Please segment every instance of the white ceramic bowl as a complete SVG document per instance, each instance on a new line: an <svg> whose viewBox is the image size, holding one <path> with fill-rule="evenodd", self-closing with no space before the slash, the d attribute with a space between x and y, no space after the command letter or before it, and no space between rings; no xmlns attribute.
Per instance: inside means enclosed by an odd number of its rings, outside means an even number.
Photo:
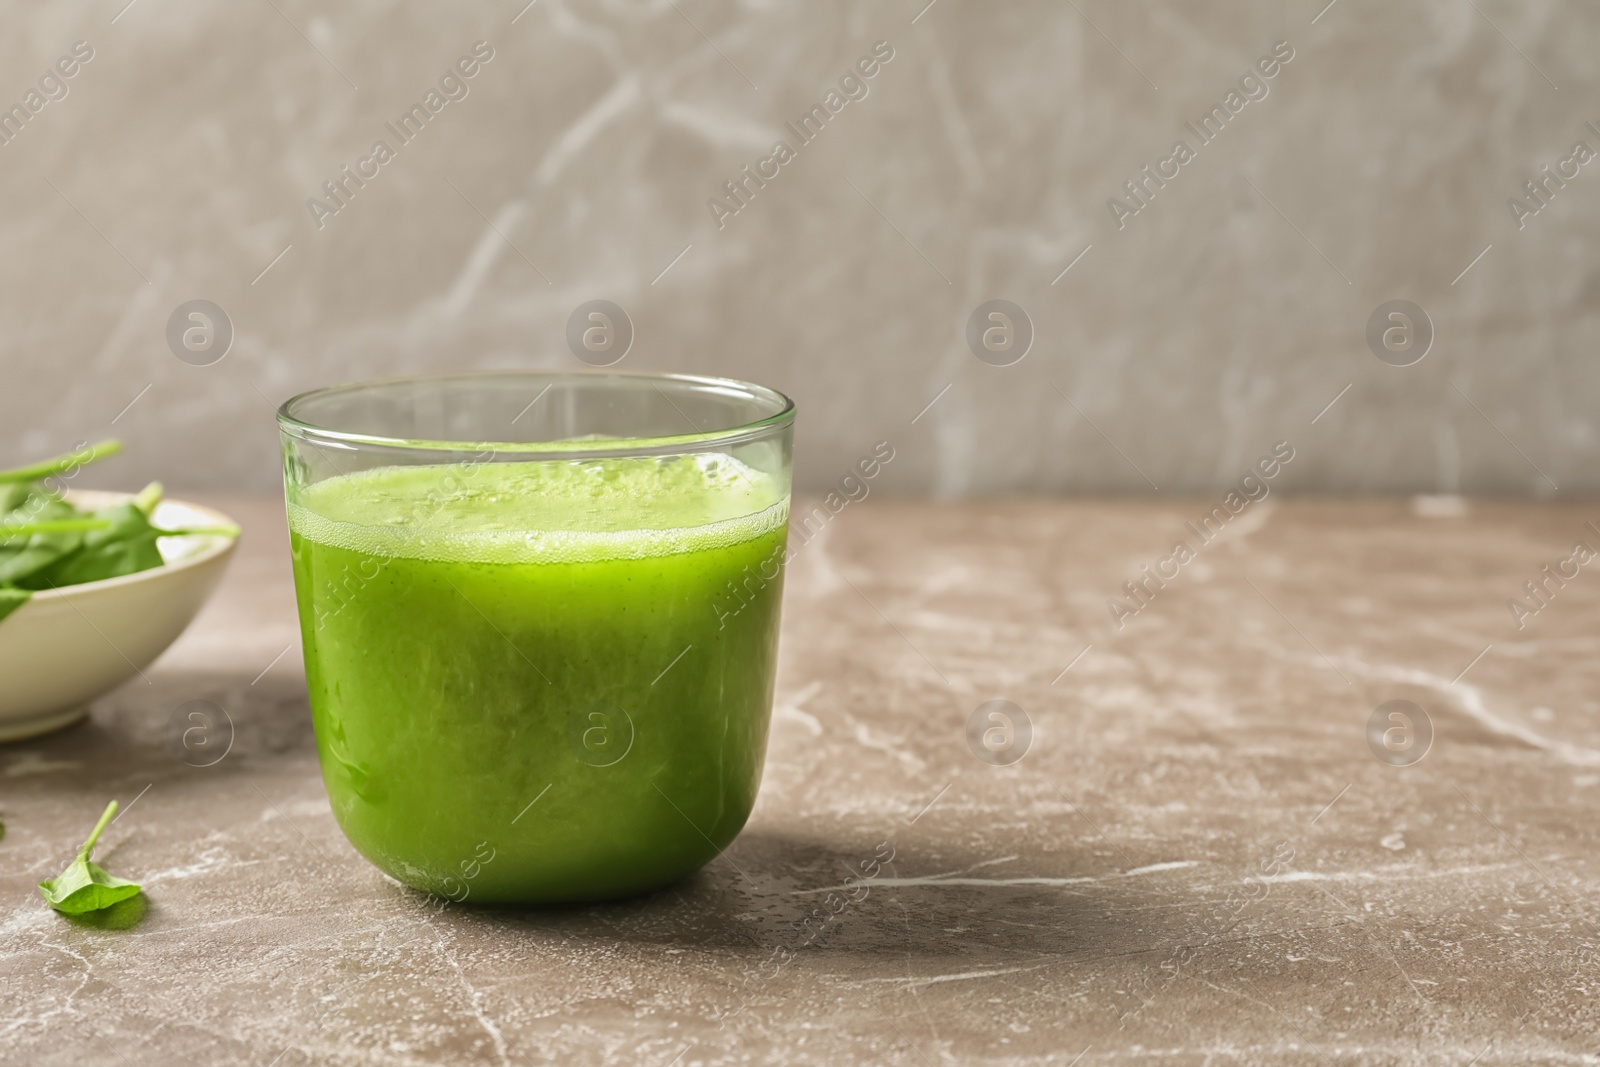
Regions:
<svg viewBox="0 0 1600 1067"><path fill-rule="evenodd" d="M157 544L167 565L134 574L35 593L24 605L0 621L0 741L12 741L64 727L87 715L88 702L129 680L150 665L187 627L217 585L237 540L220 534L161 539ZM170 500L159 503L153 519L164 528L235 525L229 517L203 506ZM67 497L80 507L95 509L132 500L133 494L73 490Z"/></svg>

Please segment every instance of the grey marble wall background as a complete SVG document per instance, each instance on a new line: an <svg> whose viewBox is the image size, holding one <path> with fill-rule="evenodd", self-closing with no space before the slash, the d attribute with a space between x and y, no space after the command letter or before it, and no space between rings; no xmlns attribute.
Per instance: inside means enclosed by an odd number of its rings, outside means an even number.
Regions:
<svg viewBox="0 0 1600 1067"><path fill-rule="evenodd" d="M584 300L610 298L630 313L637 335L623 368L733 374L785 389L801 404L799 478L813 487L837 478L878 439L897 448L883 483L897 490L957 493L1211 491L1234 481L1280 438L1297 449L1280 485L1301 490L1583 495L1598 488L1600 163L1584 165L1520 228L1506 202L1583 141L1598 150L1600 11L1574 0L1355 0L1236 3L1161 0L822 2L695 0L470 3L108 0L96 4L7 5L0 13L0 104L43 102L0 150L5 285L0 286L0 456L18 461L115 433L131 453L96 477L130 487L150 476L193 488L269 488L278 482L273 405L317 383L452 367L581 367L563 340L567 316ZM305 202L372 147L479 40L494 57L319 230ZM1409 368L1380 363L1364 340L1369 314L1396 297L1422 305L1437 333L1427 357ZM1020 305L1036 332L1027 358L1005 368L979 362L963 338L970 312L991 297ZM169 315L191 298L215 301L236 330L229 354L209 367L180 362L165 340ZM895 57L804 147L786 129L881 40ZM1210 145L1187 131L1281 40L1295 55ZM782 138L797 155L720 230L705 202ZM1120 231L1107 202L1183 137L1197 153ZM26 98L79 40L94 52L73 74Z"/></svg>

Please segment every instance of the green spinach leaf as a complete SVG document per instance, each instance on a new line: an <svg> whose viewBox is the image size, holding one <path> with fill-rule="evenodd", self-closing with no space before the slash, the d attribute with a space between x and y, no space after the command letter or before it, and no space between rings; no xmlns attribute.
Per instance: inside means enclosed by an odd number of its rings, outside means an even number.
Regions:
<svg viewBox="0 0 1600 1067"><path fill-rule="evenodd" d="M30 599L33 591L19 589L7 586L0 586L0 621L18 609Z"/></svg>
<svg viewBox="0 0 1600 1067"><path fill-rule="evenodd" d="M137 895L142 890L138 884L109 874L90 859L96 843L118 809L118 804L114 799L108 805L72 863L56 878L39 883L41 894L52 908L64 914L75 915L98 911Z"/></svg>
<svg viewBox="0 0 1600 1067"><path fill-rule="evenodd" d="M82 465L122 451L119 442L109 439L39 463L0 472L0 621L13 612L34 592L123 576L163 566L164 560L158 547L159 538L198 535L238 536L236 525L167 529L153 525L153 517L164 493L161 484L153 481L128 502L90 512L76 507L43 480L55 476L71 477Z"/></svg>
<svg viewBox="0 0 1600 1067"><path fill-rule="evenodd" d="M0 483L34 483L55 475L75 473L78 468L99 459L118 454L123 449L120 443L112 438L41 462L7 470L0 470Z"/></svg>
<svg viewBox="0 0 1600 1067"><path fill-rule="evenodd" d="M22 580L76 551L84 543L85 531L67 529L47 530L18 534L0 542L0 583L21 584ZM41 523L54 523L83 518L76 508L62 500L34 498L22 507L0 518L2 525L25 528Z"/></svg>
<svg viewBox="0 0 1600 1067"><path fill-rule="evenodd" d="M164 534L150 524L149 517L133 502L103 508L93 513L93 518L106 523L105 527L83 533L80 547L32 573L13 580L18 586L35 590L53 588L126 575L161 566L163 559L157 547L157 539Z"/></svg>

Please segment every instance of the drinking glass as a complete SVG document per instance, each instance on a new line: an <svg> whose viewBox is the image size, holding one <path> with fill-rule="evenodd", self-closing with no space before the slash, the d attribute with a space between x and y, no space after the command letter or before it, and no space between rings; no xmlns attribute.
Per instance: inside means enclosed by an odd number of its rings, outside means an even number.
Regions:
<svg viewBox="0 0 1600 1067"><path fill-rule="evenodd" d="M794 403L774 390L725 379L594 372L503 371L394 379L315 390L289 399L279 412L296 594L318 755L333 813L354 848L395 879L448 900L543 902L605 899L648 891L695 871L733 841L750 813L760 783L773 694L790 491Z"/></svg>

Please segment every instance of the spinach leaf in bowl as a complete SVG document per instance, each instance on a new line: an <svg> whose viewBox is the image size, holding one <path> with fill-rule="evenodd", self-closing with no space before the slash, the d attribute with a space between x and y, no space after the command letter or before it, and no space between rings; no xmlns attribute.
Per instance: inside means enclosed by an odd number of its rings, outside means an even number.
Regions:
<svg viewBox="0 0 1600 1067"><path fill-rule="evenodd" d="M120 443L108 440L49 460L0 473L0 620L27 602L33 592L124 576L164 565L158 546L159 537L207 534L237 536L236 526L166 529L153 525L153 514L163 495L160 483L151 483L131 501L91 511L78 508L45 479L72 476L83 464L121 452Z"/></svg>

